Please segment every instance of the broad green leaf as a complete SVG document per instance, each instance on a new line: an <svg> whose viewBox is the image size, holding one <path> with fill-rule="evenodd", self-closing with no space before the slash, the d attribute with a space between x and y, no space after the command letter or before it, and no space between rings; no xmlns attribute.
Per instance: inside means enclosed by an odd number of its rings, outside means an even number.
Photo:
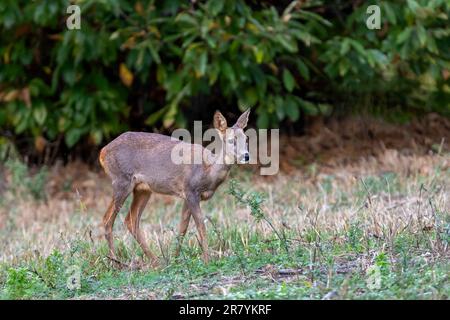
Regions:
<svg viewBox="0 0 450 320"><path fill-rule="evenodd" d="M209 11L214 16L221 12L224 6L225 1L221 0L211 0L209 1L208 2L207 7Z"/></svg>
<svg viewBox="0 0 450 320"><path fill-rule="evenodd" d="M245 106L245 110L249 107L253 107L257 102L258 101L258 97L256 89L253 87L249 87L251 88L247 88L244 92L244 96L242 101L241 99L241 105L244 106Z"/></svg>
<svg viewBox="0 0 450 320"><path fill-rule="evenodd" d="M301 17L306 20L316 20L323 24L324 25L330 27L333 25L332 23L324 18L320 15L310 11L304 10L303 11L302 9L298 11L298 15Z"/></svg>
<svg viewBox="0 0 450 320"><path fill-rule="evenodd" d="M415 12L417 10L421 8L419 4L414 0L407 0L408 7L409 7L411 11Z"/></svg>
<svg viewBox="0 0 450 320"><path fill-rule="evenodd" d="M263 129L264 129L268 128L269 124L269 117L266 110L265 109L261 109L261 111L258 115L257 119L257 123L256 123L258 128Z"/></svg>
<svg viewBox="0 0 450 320"><path fill-rule="evenodd" d="M283 82L286 89L290 92L292 92L294 88L296 83L294 78L291 73L286 67L283 72Z"/></svg>
<svg viewBox="0 0 450 320"><path fill-rule="evenodd" d="M395 11L392 7L388 2L384 2L382 3L383 7L385 13L386 11L386 15L387 17L389 22L395 25L397 22Z"/></svg>
<svg viewBox="0 0 450 320"><path fill-rule="evenodd" d="M20 134L26 131L30 126L30 109L22 109L22 111L18 113L19 117L17 117L17 121L18 120L16 123L15 132L16 134Z"/></svg>
<svg viewBox="0 0 450 320"><path fill-rule="evenodd" d="M157 81L159 84L163 84L165 81L167 77L166 69L165 69L164 65L159 64L157 68L157 72L156 75Z"/></svg>
<svg viewBox="0 0 450 320"><path fill-rule="evenodd" d="M406 27L402 32L397 35L396 43L398 44L402 44L403 43L410 37L412 30L412 28L410 27Z"/></svg>
<svg viewBox="0 0 450 320"><path fill-rule="evenodd" d="M302 41L305 45L309 47L312 44L316 43L320 43L319 39L318 39L311 34L302 30L291 30L291 33L298 39Z"/></svg>
<svg viewBox="0 0 450 320"><path fill-rule="evenodd" d="M357 51L363 56L366 56L366 51L364 47L360 42L353 40L349 40L353 48Z"/></svg>
<svg viewBox="0 0 450 320"><path fill-rule="evenodd" d="M285 110L283 109L285 109L283 105L279 107L275 107L275 111L277 116L280 121L284 119L285 115ZM273 101L270 101L268 102L273 104Z"/></svg>
<svg viewBox="0 0 450 320"><path fill-rule="evenodd" d="M175 19L176 22L180 22L193 26L198 26L198 21L192 16L188 14L183 12L183 13L178 14Z"/></svg>
<svg viewBox="0 0 450 320"><path fill-rule="evenodd" d="M72 147L78 142L82 135L82 130L78 128L70 128L65 134L65 141L66 145L70 148Z"/></svg>
<svg viewBox="0 0 450 320"><path fill-rule="evenodd" d="M232 66L228 61L223 61L221 65L221 73L223 74L230 80L232 87L235 87L237 84L236 80L236 76Z"/></svg>
<svg viewBox="0 0 450 320"><path fill-rule="evenodd" d="M324 115L330 115L333 109L332 105L323 103L321 103L317 105L317 107L320 113Z"/></svg>
<svg viewBox="0 0 450 320"><path fill-rule="evenodd" d="M220 72L220 67L218 63L216 62L211 65L210 65L208 73L209 79L209 85L213 85L217 80Z"/></svg>
<svg viewBox="0 0 450 320"><path fill-rule="evenodd" d="M166 112L167 108L161 108L161 109L153 113L149 116L145 122L146 125L150 126L154 125L157 121L161 119L164 113Z"/></svg>
<svg viewBox="0 0 450 320"><path fill-rule="evenodd" d="M148 47L150 52L153 59L157 64L161 64L161 60L159 54L156 49L155 46L152 41L148 41Z"/></svg>
<svg viewBox="0 0 450 320"><path fill-rule="evenodd" d="M422 25L418 25L416 29L416 30L420 45L422 48L426 46L427 38L427 32L423 26Z"/></svg>
<svg viewBox="0 0 450 320"><path fill-rule="evenodd" d="M287 50L292 53L298 52L297 51L298 49L296 41L291 37L283 35L277 35L276 38L277 41Z"/></svg>
<svg viewBox="0 0 450 320"><path fill-rule="evenodd" d="M205 75L206 71L207 64L208 60L208 55L207 51L202 51L199 56L198 61L197 73L198 77Z"/></svg>
<svg viewBox="0 0 450 320"><path fill-rule="evenodd" d="M175 119L178 109L177 101L174 101L169 105L168 112L164 115L163 120L163 126L166 128L170 127L174 123Z"/></svg>
<svg viewBox="0 0 450 320"><path fill-rule="evenodd" d="M43 126L47 117L47 110L44 104L43 103L39 103L35 108L33 105L33 116L37 124Z"/></svg>
<svg viewBox="0 0 450 320"><path fill-rule="evenodd" d="M284 103L284 109L286 113L286 114L292 121L296 121L298 120L300 115L299 108L296 101L292 96L288 95L285 100Z"/></svg>
<svg viewBox="0 0 450 320"><path fill-rule="evenodd" d="M315 116L318 112L317 107L312 103L308 101L298 98L297 97L297 102L298 102L302 109L306 114Z"/></svg>
<svg viewBox="0 0 450 320"><path fill-rule="evenodd" d="M350 42L348 38L346 38L342 40L340 50L340 55L346 55L350 49Z"/></svg>
<svg viewBox="0 0 450 320"><path fill-rule="evenodd" d="M305 64L301 58L297 58L296 61L297 68L301 76L306 80L310 80L310 75L308 66Z"/></svg>
<svg viewBox="0 0 450 320"><path fill-rule="evenodd" d="M256 62L259 64L263 62L264 58L264 52L262 48L258 46L253 46L253 51L255 58Z"/></svg>
<svg viewBox="0 0 450 320"><path fill-rule="evenodd" d="M338 65L339 69L339 75L342 77L344 77L348 72L350 68L350 65L348 61L349 60L343 59L341 61L340 60Z"/></svg>

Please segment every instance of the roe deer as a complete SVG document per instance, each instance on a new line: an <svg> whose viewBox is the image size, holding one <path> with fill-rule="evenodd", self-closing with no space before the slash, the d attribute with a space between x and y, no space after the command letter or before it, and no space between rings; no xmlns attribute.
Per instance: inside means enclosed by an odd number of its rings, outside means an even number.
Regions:
<svg viewBox="0 0 450 320"><path fill-rule="evenodd" d="M218 111L214 114L214 127L218 132L218 136L224 147L219 153L214 154L209 150L197 144L190 144L161 134L138 132L127 132L122 134L103 148L100 152L99 159L101 165L112 181L113 193L113 198L103 218L103 223L111 257L115 258L114 247L112 233L115 219L128 195L133 191L133 200L129 211L125 219L126 226L141 247L144 253L155 267L158 263L156 256L151 252L139 227L140 218L152 192L176 196L182 198L184 202L179 230L179 240L176 248L175 255L179 254L181 243L188 227L191 215L193 216L198 232L200 244L203 252L202 256L204 261L208 263L208 251L204 219L200 207L200 201L210 199L217 188L226 178L230 169L230 164L236 160L241 163L246 163L250 160L246 143L237 143L246 137L243 130L247 124L250 110L246 110L231 128L227 128L227 122L223 115ZM201 164L175 164L171 157L173 148L180 144L188 148L191 153L201 152L204 156Z"/></svg>

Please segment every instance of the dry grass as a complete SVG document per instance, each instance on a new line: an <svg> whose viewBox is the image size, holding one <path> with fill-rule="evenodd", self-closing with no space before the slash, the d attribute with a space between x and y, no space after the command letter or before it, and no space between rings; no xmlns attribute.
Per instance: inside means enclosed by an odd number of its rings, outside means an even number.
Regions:
<svg viewBox="0 0 450 320"><path fill-rule="evenodd" d="M370 153L370 142L350 142L364 146L360 156L355 156L343 133L337 140L335 150L322 146L323 156L318 156L317 161L298 161L300 151L316 153L304 140L294 138L284 142L282 172L276 176L260 177L256 167L234 168L231 175L244 191L261 193L265 199L262 206L265 216L285 238L291 252L284 254L271 227L266 223L256 221L248 208L239 204L227 191L227 181L210 201L202 204L206 219L213 263L206 267L199 261L200 251L193 222L186 237L182 261L176 261L173 256L182 201L169 197L153 194L144 213L141 225L149 243L163 263L163 269L151 274L141 252L122 222L131 202L129 198L117 219L114 230L119 256L125 265L119 268L106 258L106 245L103 234L102 217L110 200L112 186L104 174L81 163L73 163L67 166L56 165L50 168L47 182L40 193L47 195L47 201L35 201L28 195L30 186L21 181L11 184L15 172L7 172L9 187L0 200L0 265L7 268L32 264L40 257L47 257L56 251L73 256L75 243L88 243L88 253L81 253L81 259L88 262L85 278L96 280L101 290L78 294L76 298L157 298L228 297L237 298L260 297L301 297L320 298L325 296L358 297L370 292L358 283L351 284L354 275L359 278L385 254L390 261L392 272L411 266L411 274L423 271L423 281L415 284L418 297L444 298L449 296L448 276L435 276L441 272L434 264L443 263L448 271L450 223L450 157L448 143L438 134L419 148L397 148L394 142L377 140ZM399 289L398 297L416 297L415 291L406 288ZM315 142L321 145L332 131L324 130ZM415 263L421 259L427 262L427 269L420 269ZM340 149L346 150L332 162L327 154L338 154ZM0 285L9 282L0 269ZM399 263L405 257L401 250L407 251L409 262ZM375 298L384 298L397 293L387 292ZM60 291L48 289L38 297ZM381 132L371 125L372 130L380 136ZM426 278L427 270L431 270L432 278ZM120 278L120 284L107 284ZM392 127L391 137L396 135Z"/></svg>
<svg viewBox="0 0 450 320"><path fill-rule="evenodd" d="M339 235L357 221L364 226L364 232L373 236L388 239L407 228L413 232L432 228L435 222L435 214L429 202L442 212L450 212L449 184L449 157L436 155L418 156L404 156L391 149L380 161L373 159L362 159L359 163L336 168L331 175L327 168L301 171L288 175L281 173L277 176L268 178L256 177L249 172L234 171L233 176L246 188L263 192L267 197L264 207L265 212L278 228L285 227L296 232L299 236L311 228ZM0 220L2 249L0 253L1 262L11 262L37 251L45 257L55 248L65 250L71 241L80 237L95 243L104 241L101 219L110 199L111 188L105 175L90 171L82 164L74 164L64 168L53 168L48 189L51 195L49 201L41 203L30 200L22 200L19 195L5 193L4 204L0 211ZM174 243L181 208L179 200L165 196L153 195L143 216L143 229L148 239L159 252L160 256L171 253L168 246ZM247 208L242 208L227 194L225 184L210 202L202 204L204 212L224 229L242 226L242 241L249 242L246 238L254 232L268 235L272 232L266 225L255 223ZM117 220L115 227L116 237L129 245L134 242L123 225L124 212L129 204L129 199ZM368 186L367 177L377 177L381 173L395 173L394 186L385 186ZM188 236L189 245L196 245L195 231L192 224ZM65 192L60 189L65 181L72 182ZM434 186L431 190L420 186ZM216 252L217 256L228 252ZM210 235L213 228L209 225ZM377 183L382 184L383 177Z"/></svg>

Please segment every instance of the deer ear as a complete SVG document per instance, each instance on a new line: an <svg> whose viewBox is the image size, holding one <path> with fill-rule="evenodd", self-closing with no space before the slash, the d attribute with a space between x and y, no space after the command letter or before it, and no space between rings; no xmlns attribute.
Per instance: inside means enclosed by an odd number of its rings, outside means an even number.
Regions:
<svg viewBox="0 0 450 320"><path fill-rule="evenodd" d="M216 111L214 115L214 121L213 119L214 127L217 129L221 131L225 131L227 128L227 122L224 116L218 111Z"/></svg>
<svg viewBox="0 0 450 320"><path fill-rule="evenodd" d="M235 125L236 126L242 129L244 129L247 125L249 117L250 112L250 108L249 108L239 117Z"/></svg>

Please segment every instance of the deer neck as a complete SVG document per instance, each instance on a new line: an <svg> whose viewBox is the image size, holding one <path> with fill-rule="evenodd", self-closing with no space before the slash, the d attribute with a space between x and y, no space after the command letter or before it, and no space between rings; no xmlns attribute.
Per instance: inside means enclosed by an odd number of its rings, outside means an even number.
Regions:
<svg viewBox="0 0 450 320"><path fill-rule="evenodd" d="M212 182L218 186L221 183L225 180L231 167L231 165L226 163L228 161L224 161L224 156L220 153L216 155L210 154L210 157L208 157L209 166L208 167L209 175L211 179Z"/></svg>

